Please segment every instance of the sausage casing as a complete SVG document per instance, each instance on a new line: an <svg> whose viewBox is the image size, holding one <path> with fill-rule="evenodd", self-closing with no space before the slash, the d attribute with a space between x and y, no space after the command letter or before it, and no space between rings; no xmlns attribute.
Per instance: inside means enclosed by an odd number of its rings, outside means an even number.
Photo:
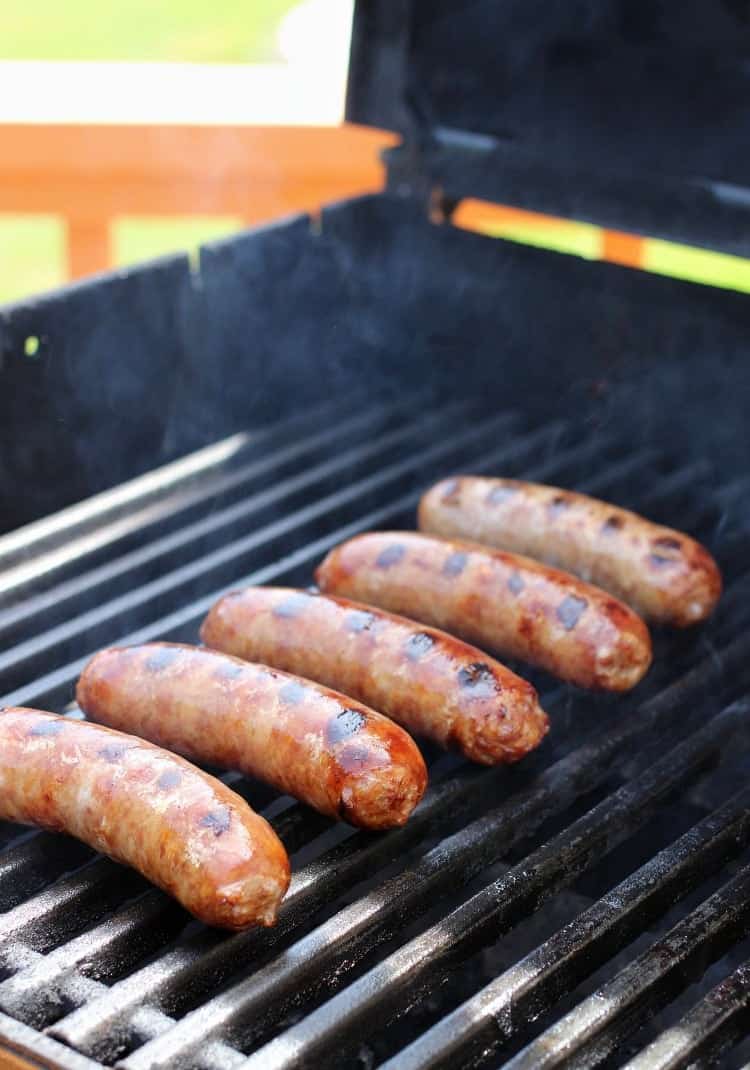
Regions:
<svg viewBox="0 0 750 1070"><path fill-rule="evenodd" d="M421 530L442 536L466 539L533 557L571 572L619 597L650 621L684 627L704 620L713 610L721 594L722 580L717 564L705 548L689 536L651 522L634 513L587 496L560 488L508 479L463 476L439 482L423 495L417 518Z"/></svg>
<svg viewBox="0 0 750 1070"><path fill-rule="evenodd" d="M126 648L111 648L96 654L83 671L77 687L78 704L92 719L135 733L197 759L256 777L330 815L370 829L403 825L425 790L427 775L423 759L412 738L391 720L341 695L303 679L214 651L178 644L156 643Z"/></svg>
<svg viewBox="0 0 750 1070"><path fill-rule="evenodd" d="M178 757L140 739L110 729L35 710L17 707L0 710L0 818L71 834L102 853L134 867L209 925L241 930L253 924L272 925L290 880L289 862L284 847L266 821L224 784Z"/></svg>
<svg viewBox="0 0 750 1070"><path fill-rule="evenodd" d="M315 573L321 590L367 602L444 629L481 647L540 666L560 678L583 687L621 691L631 688L645 675L651 660L651 641L646 625L634 612L599 589L576 578L531 559L465 542L449 540L412 532L360 534L331 551Z"/></svg>
<svg viewBox="0 0 750 1070"><path fill-rule="evenodd" d="M200 631L206 645L249 660L258 660L329 685L381 711L408 728L485 765L518 760L540 743L549 727L533 686L477 649L445 633L359 603L290 589L256 587L227 594L212 607Z"/></svg>

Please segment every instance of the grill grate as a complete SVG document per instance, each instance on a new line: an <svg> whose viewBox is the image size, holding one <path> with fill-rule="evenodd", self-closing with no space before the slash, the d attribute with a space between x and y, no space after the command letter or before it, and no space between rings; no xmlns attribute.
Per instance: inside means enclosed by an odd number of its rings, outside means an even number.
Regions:
<svg viewBox="0 0 750 1070"><path fill-rule="evenodd" d="M412 396L393 406L364 409L341 421L333 408L309 414L259 435L242 435L0 540L1 702L65 709L77 672L92 651L108 642L163 638L193 641L205 610L229 583L309 583L312 565L337 541L365 528L410 524L420 491L431 480L462 468L567 484L620 501L717 544L728 587L716 618L697 633L655 637L657 659L644 687L627 698L584 695L539 679L554 731L539 753L515 768L485 772L427 748L432 786L407 826L381 837L336 825L233 773L222 777L270 819L293 855L294 877L276 929L228 935L206 930L139 876L64 838L5 827L0 874L0 1038L46 1064L68 1066L252 1068L386 1064L390 1068L497 1065L499 1058L516 1067L575 1065L683 1066L737 1044L748 1016L746 931L750 922L750 792L740 760L750 686L748 535L736 510L748 490L744 480L710 491L704 463L671 467L650 449L627 447L615 433L570 428L561 422L528 431L514 414L485 412L472 402L427 407Z"/></svg>

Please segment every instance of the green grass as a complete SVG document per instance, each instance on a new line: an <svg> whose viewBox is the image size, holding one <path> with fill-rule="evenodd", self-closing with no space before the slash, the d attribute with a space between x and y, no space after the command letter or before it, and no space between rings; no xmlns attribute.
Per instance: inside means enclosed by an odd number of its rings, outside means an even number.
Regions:
<svg viewBox="0 0 750 1070"><path fill-rule="evenodd" d="M295 0L108 0L100 4L89 0L0 0L0 59L232 62L262 62L277 59L276 32L280 20L295 4Z"/></svg>
<svg viewBox="0 0 750 1070"><path fill-rule="evenodd" d="M31 294L59 286L66 277L64 230L62 221L50 216L18 216L0 213L0 304L13 301Z"/></svg>
<svg viewBox="0 0 750 1070"><path fill-rule="evenodd" d="M125 219L115 220L111 229L112 253L116 266L124 266L169 253L186 250L191 253L204 243L227 235L239 229L243 225L241 220L228 217L207 217L171 218L156 217L152 218Z"/></svg>

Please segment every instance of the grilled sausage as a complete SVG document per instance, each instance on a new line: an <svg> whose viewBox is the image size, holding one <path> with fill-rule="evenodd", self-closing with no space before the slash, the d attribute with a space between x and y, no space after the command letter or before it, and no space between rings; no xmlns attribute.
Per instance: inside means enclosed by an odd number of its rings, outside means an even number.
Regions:
<svg viewBox="0 0 750 1070"><path fill-rule="evenodd" d="M466 542L452 541L411 532L367 533L349 540L330 552L315 574L321 590L371 603L441 628L477 645L542 667L562 679L583 687L622 691L633 687L648 669L651 659L650 633L638 615L597 588L533 560Z"/></svg>
<svg viewBox="0 0 750 1070"><path fill-rule="evenodd" d="M421 499L418 516L420 530L438 535L467 539L530 556L569 571L619 597L652 622L683 627L702 621L712 612L720 596L722 583L718 566L707 550L693 539L672 529L654 524L636 514L576 492L514 480L464 476L436 483Z"/></svg>
<svg viewBox="0 0 750 1070"><path fill-rule="evenodd" d="M36 710L15 707L0 711L0 817L73 835L104 854L134 867L208 925L241 930L253 924L272 925L291 876L286 851L267 822L224 784L176 756L133 736Z"/></svg>
<svg viewBox="0 0 750 1070"><path fill-rule="evenodd" d="M471 646L437 630L355 602L283 588L258 587L230 593L215 603L201 627L201 636L206 645L249 660L258 660L329 685L383 712L414 732L427 736L443 746L459 750L472 760L489 765L518 760L539 744L549 728L547 716L539 707L535 688L508 669Z"/></svg>
<svg viewBox="0 0 750 1070"><path fill-rule="evenodd" d="M426 789L427 774L422 756L410 736L389 719L337 693L300 678L214 651L177 644L158 643L101 651L86 665L77 687L78 704L93 719L140 735L190 756L222 767L232 768L262 780L329 815L366 828L377 829L403 825Z"/></svg>

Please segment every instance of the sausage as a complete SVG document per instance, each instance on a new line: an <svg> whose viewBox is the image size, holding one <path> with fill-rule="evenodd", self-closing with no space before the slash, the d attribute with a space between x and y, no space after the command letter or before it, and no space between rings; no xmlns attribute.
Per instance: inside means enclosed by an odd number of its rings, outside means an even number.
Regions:
<svg viewBox="0 0 750 1070"><path fill-rule="evenodd" d="M711 614L721 594L722 582L717 563L703 546L683 533L653 523L634 513L587 496L554 487L508 479L463 476L439 482L422 496L417 517L420 530L442 536L468 539L532 557L568 571L603 588L624 601L651 622L683 627L702 621Z"/></svg>
<svg viewBox="0 0 750 1070"><path fill-rule="evenodd" d="M213 605L201 628L201 638L209 646L249 660L259 660L329 685L385 713L410 730L428 737L442 746L458 750L473 761L488 765L518 760L540 743L548 729L548 718L539 706L536 692L530 684L477 649L445 633L359 603L282 588L257 587L230 593Z"/></svg>
<svg viewBox="0 0 750 1070"><path fill-rule="evenodd" d="M331 690L302 679L214 651L179 644L155 643L125 648L111 648L98 653L84 669L77 686L77 701L90 718L134 733L211 764L234 769L267 782L324 813L373 830L403 825L426 789L427 775L423 757L409 735L387 718Z"/></svg>
<svg viewBox="0 0 750 1070"><path fill-rule="evenodd" d="M174 897L194 915L209 925L238 930L256 924L272 926L291 877L286 851L269 824L224 784L178 757L130 735L37 710L17 707L0 710L0 818L72 834L98 851L134 868Z"/></svg>
<svg viewBox="0 0 750 1070"><path fill-rule="evenodd" d="M651 640L644 622L631 610L602 591L574 577L530 559L465 542L444 539L412 532L390 532L359 535L331 551L315 573L322 591L371 603L441 628L479 646L542 667L560 678L586 688L620 691L631 689L643 677L651 661Z"/></svg>

